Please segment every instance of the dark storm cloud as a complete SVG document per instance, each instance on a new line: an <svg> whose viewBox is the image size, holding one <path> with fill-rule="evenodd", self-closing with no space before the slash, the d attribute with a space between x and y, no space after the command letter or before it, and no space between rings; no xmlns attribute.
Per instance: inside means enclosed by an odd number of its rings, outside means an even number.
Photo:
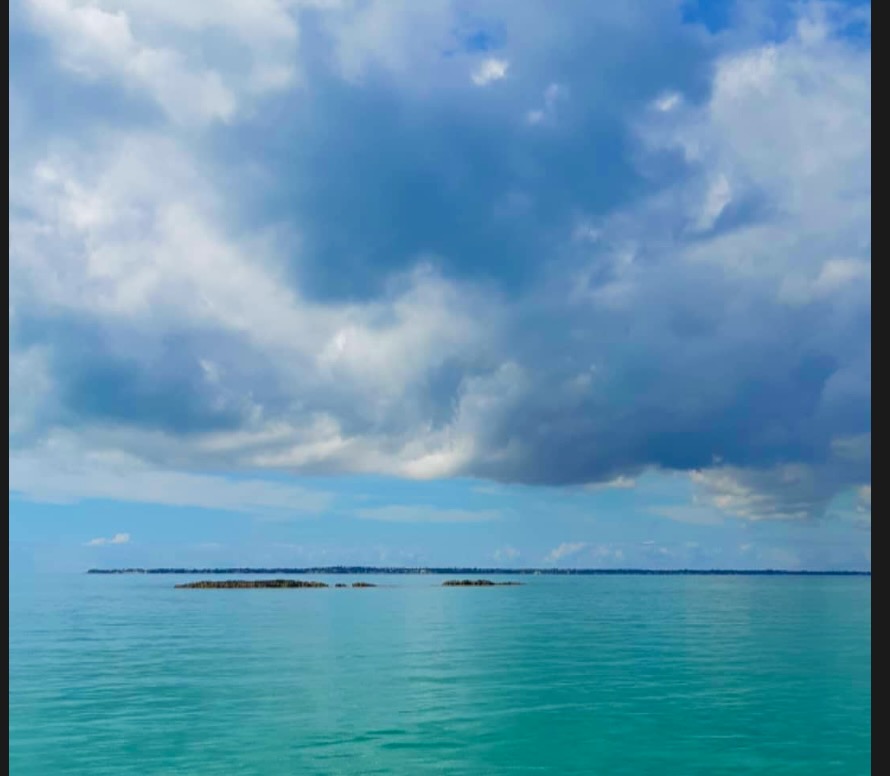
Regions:
<svg viewBox="0 0 890 776"><path fill-rule="evenodd" d="M815 11L778 37L752 41L750 30L713 38L671 4L535 6L492 3L474 12L432 10L430 26L343 26L344 17L311 10L301 16L300 86L265 96L238 115L174 133L183 161L165 162L154 142L105 140L107 160L66 166L54 160L23 179L12 244L13 353L38 353L19 370L40 368L53 388L36 424L45 435L102 425L166 433L181 460L303 471L379 471L411 476L471 475L512 482L556 484L599 482L652 467L685 471L725 468L699 484L743 517L815 514L839 491L870 479L870 456L853 464L836 451L870 428L870 162L867 50ZM470 80L484 57L503 58L490 82ZM62 290L33 276L38 263L72 281ZM173 99L152 81L144 99L168 101Z"/></svg>

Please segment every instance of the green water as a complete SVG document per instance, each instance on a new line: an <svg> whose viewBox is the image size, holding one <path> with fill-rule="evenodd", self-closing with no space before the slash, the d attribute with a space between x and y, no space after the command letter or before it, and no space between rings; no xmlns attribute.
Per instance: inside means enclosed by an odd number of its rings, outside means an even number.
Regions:
<svg viewBox="0 0 890 776"><path fill-rule="evenodd" d="M709 774L866 774L870 772L871 586L870 578L786 577L527 577L525 586L482 589L442 588L439 576L365 578L391 587L363 590L173 590L182 577L69 575L10 578L10 772L14 774L289 774Z"/></svg>

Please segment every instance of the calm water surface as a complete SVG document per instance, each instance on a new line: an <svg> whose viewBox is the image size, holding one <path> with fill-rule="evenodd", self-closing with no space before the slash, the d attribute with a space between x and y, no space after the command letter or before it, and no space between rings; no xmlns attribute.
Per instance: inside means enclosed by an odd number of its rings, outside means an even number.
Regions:
<svg viewBox="0 0 890 776"><path fill-rule="evenodd" d="M485 589L442 589L440 576L363 578L388 586L369 590L174 590L173 585L191 577L50 575L10 578L10 773L20 776L35 774L288 774L709 774L866 774L870 773L871 578L789 577L525 577L526 586Z"/></svg>

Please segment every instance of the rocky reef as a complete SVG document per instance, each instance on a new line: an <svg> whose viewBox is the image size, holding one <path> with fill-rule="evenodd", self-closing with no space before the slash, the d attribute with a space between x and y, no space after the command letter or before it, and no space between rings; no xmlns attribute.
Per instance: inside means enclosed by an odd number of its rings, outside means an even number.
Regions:
<svg viewBox="0 0 890 776"><path fill-rule="evenodd" d="M283 579L271 579L269 580L234 580L200 581L175 585L179 589L241 589L264 588L325 588L330 587L324 582Z"/></svg>
<svg viewBox="0 0 890 776"><path fill-rule="evenodd" d="M517 586L523 584L515 581L495 582L484 579L477 579L475 580L467 579L461 580L447 580L441 584L447 587L478 587L501 586Z"/></svg>
<svg viewBox="0 0 890 776"><path fill-rule="evenodd" d="M325 582L284 579L271 579L269 580L229 580L199 581L175 585L178 589L241 589L264 588L327 588L331 586ZM376 584L360 581L352 583L351 588L370 588L377 587ZM332 587L341 588L346 588L350 586L343 583L337 583Z"/></svg>

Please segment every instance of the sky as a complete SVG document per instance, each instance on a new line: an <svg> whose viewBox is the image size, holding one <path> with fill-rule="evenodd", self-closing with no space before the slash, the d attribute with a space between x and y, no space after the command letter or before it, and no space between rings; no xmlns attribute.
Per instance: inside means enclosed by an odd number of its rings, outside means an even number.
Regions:
<svg viewBox="0 0 890 776"><path fill-rule="evenodd" d="M464 565L517 567L871 569L871 9L865 3L661 0L522 2L503 0L12 0L10 7L9 147L9 570L78 571L89 567L271 565Z"/></svg>

